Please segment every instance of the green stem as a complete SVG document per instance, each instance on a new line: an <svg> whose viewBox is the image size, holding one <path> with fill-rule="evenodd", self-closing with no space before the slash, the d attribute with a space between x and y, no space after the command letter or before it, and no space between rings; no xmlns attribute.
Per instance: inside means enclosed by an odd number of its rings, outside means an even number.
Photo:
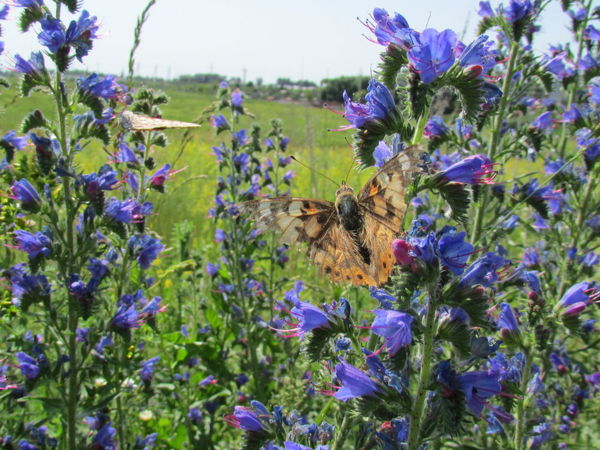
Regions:
<svg viewBox="0 0 600 450"><path fill-rule="evenodd" d="M586 14L585 18L581 24L578 33L578 39L577 46L578 44L577 56L575 62L576 68L579 64L583 52L584 44L583 46L584 35L584 31L590 17L590 13L592 4L592 0L588 0L586 7ZM560 153L560 157L564 158L566 148L566 144L568 140L568 123L563 122L561 130L560 142L558 148ZM569 94L566 106L570 108L570 105L575 101L575 95L579 88L579 74L576 72L575 78L569 87Z"/></svg>
<svg viewBox="0 0 600 450"><path fill-rule="evenodd" d="M525 422L525 406L527 395L527 390L532 364L532 358L528 350L524 350L525 358L525 366L521 376L520 391L521 389L521 397L517 403L517 408L515 420L515 429L514 444L515 450L519 450L521 448L526 448L523 444L523 434Z"/></svg>
<svg viewBox="0 0 600 450"><path fill-rule="evenodd" d="M348 414L345 413L341 424L339 430L336 434L336 438L334 443L331 448L331 450L338 450L342 448L350 431L354 424L354 421L350 418Z"/></svg>
<svg viewBox="0 0 600 450"><path fill-rule="evenodd" d="M571 229L573 236L570 246L570 248L577 248L583 227L584 220L588 217L588 213L587 209L592 195L592 191L598 187L595 185L596 177L599 169L595 168L591 172L584 191L581 206L578 211L575 227ZM557 299L561 298L565 291L571 278L568 269L569 261L567 257L563 257L563 261L562 273L560 285L558 292Z"/></svg>
<svg viewBox="0 0 600 450"><path fill-rule="evenodd" d="M421 426L425 408L425 402L430 376L435 329L435 319L437 299L439 293L436 279L435 285L431 286L429 290L429 300L426 314L424 335L421 354L421 367L414 406L411 416L410 430L408 444L408 450L415 450L419 447L420 443Z"/></svg>
<svg viewBox="0 0 600 450"><path fill-rule="evenodd" d="M493 161L501 138L503 121L509 97L512 80L515 70L520 48L518 42L513 42L511 46L509 61L502 88L503 93L495 120L492 136L488 150L488 158ZM471 234L471 238L473 242L478 240L482 230L483 220L485 213L485 209L488 204L488 193L487 189L483 189L481 200L476 210L473 229Z"/></svg>

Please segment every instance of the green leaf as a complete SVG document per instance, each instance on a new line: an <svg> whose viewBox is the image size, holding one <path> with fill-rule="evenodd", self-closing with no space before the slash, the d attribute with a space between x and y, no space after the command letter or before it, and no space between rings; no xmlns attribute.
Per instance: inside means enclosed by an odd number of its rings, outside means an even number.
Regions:
<svg viewBox="0 0 600 450"><path fill-rule="evenodd" d="M36 109L28 114L23 121L21 127L21 132L26 133L30 131L35 128L42 128L48 129L52 126L43 115L41 111Z"/></svg>
<svg viewBox="0 0 600 450"><path fill-rule="evenodd" d="M213 329L218 329L222 326L222 321L219 315L216 310L212 309L207 309L204 313L205 317L207 321Z"/></svg>
<svg viewBox="0 0 600 450"><path fill-rule="evenodd" d="M460 183L449 183L440 187L439 191L441 195L451 208L451 217L459 223L466 224L468 220L467 214L470 202L469 195L469 191L466 186Z"/></svg>
<svg viewBox="0 0 600 450"><path fill-rule="evenodd" d="M66 5L70 13L75 13L80 9L81 5L81 0L60 0L61 2L62 3Z"/></svg>
<svg viewBox="0 0 600 450"><path fill-rule="evenodd" d="M79 88L78 87L77 94L78 103L82 104L90 108L93 112L96 118L100 118L102 114L104 108L104 104L100 98L93 95Z"/></svg>
<svg viewBox="0 0 600 450"><path fill-rule="evenodd" d="M381 80L393 94L396 89L397 84L396 82L398 74L402 67L407 64L408 60L407 61L406 51L394 44L389 44L386 51L381 54L381 62L379 66L379 71L378 73Z"/></svg>
<svg viewBox="0 0 600 450"><path fill-rule="evenodd" d="M25 8L19 17L18 26L21 32L26 32L33 23L38 21L43 18L43 10L37 6Z"/></svg>
<svg viewBox="0 0 600 450"><path fill-rule="evenodd" d="M462 111L465 120L472 122L476 120L481 110L483 94L483 80L475 76L467 70L456 65L436 80L432 85L438 87L445 86L453 88L458 94L461 103Z"/></svg>

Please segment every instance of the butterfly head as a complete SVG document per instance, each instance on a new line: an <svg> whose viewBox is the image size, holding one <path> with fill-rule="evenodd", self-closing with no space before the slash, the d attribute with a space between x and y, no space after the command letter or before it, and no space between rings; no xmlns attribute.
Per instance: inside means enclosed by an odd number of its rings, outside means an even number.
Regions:
<svg viewBox="0 0 600 450"><path fill-rule="evenodd" d="M348 185L345 181L342 181L340 185L340 186L336 192L336 197L338 198L345 195L351 195L355 194L353 188Z"/></svg>

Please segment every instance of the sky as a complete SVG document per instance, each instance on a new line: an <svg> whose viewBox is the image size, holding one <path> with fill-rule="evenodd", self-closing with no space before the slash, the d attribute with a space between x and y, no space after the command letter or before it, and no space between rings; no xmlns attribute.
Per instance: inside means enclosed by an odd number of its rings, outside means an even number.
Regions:
<svg viewBox="0 0 600 450"><path fill-rule="evenodd" d="M478 20L478 0L381 0L374 2L362 0L262 0L258 1L240 0L157 0L143 29L141 44L136 55L136 74L171 79L183 74L216 73L251 81L261 78L269 84L280 77L318 81L324 78L346 75L369 75L376 69L382 47L367 40L371 33L356 18L366 19L376 6L402 14L413 29L420 31L425 28L452 29L467 43L474 38ZM126 74L128 57L137 18L148 0L86 0L83 7L99 19L101 37L83 64L75 63L72 68L122 75ZM534 48L544 52L549 44L569 40L568 17L561 12L559 0L553 0L541 21L542 29ZM31 50L40 48L34 33L19 34L13 23L19 13L14 7L7 22L2 22L5 51L0 60L5 69L11 55L28 56Z"/></svg>

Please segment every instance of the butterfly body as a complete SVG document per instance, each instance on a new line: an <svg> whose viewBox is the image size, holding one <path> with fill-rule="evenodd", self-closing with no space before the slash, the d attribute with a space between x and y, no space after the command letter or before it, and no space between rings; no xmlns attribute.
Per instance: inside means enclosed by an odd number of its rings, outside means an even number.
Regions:
<svg viewBox="0 0 600 450"><path fill-rule="evenodd" d="M389 160L366 184L356 196L350 186L343 182L337 191L335 202L323 200L292 197L281 197L251 201L240 204L240 213L249 215L259 232L271 229L279 230L283 242L290 244L308 243L308 256L334 281L348 282L357 285L380 285L386 282L393 268L394 260L391 249L392 240L400 233L406 208L404 196L407 187L411 184L421 162L420 158L422 151L417 147L411 147Z"/></svg>

